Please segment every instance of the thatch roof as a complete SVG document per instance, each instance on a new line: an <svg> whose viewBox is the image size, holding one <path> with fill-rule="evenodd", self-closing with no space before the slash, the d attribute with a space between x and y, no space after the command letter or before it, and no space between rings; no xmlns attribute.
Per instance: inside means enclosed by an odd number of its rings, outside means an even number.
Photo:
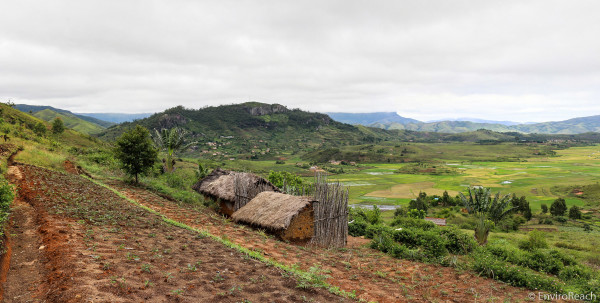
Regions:
<svg viewBox="0 0 600 303"><path fill-rule="evenodd" d="M260 186L274 191L279 191L279 189L267 180L261 177L251 173L230 171L217 168L204 178L191 187L199 193L212 198L224 201L235 202L235 184L236 176L240 181L245 183L245 187L250 188L255 188Z"/></svg>
<svg viewBox="0 0 600 303"><path fill-rule="evenodd" d="M232 218L237 222L241 222L258 226L274 230L280 230L288 228L293 218L304 208L310 205L313 199L309 197L294 196L280 193L270 192L262 192L240 209L233 213Z"/></svg>

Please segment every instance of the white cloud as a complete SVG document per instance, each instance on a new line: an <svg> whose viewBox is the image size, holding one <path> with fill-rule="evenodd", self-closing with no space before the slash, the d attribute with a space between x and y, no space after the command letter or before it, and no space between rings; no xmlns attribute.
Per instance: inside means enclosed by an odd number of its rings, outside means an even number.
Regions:
<svg viewBox="0 0 600 303"><path fill-rule="evenodd" d="M158 111L180 104L189 107L248 101L276 102L313 111L397 111L409 117L425 120L466 116L490 119L529 121L557 120L600 113L597 103L600 89L600 22L595 13L600 7L598 1L416 1L203 1L22 1L3 1L0 5L0 98L32 104L47 104L80 112L137 112Z"/></svg>

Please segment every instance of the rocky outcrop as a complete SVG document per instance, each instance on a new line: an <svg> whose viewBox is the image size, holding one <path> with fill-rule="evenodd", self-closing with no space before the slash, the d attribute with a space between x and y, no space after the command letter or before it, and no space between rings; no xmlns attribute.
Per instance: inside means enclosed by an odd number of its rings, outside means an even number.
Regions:
<svg viewBox="0 0 600 303"><path fill-rule="evenodd" d="M249 113L253 116L258 116L274 114L279 113L284 113L290 111L285 106L277 104L268 105L266 104L267 105L251 107L247 109Z"/></svg>

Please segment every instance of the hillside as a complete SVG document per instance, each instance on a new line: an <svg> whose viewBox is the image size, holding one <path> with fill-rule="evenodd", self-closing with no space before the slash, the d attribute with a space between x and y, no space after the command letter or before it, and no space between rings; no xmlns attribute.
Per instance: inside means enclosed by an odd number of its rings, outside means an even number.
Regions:
<svg viewBox="0 0 600 303"><path fill-rule="evenodd" d="M50 109L45 109L32 114L36 117L46 121L50 122L59 117L62 119L66 127L85 134L97 134L103 131L105 128L97 124L81 119L76 116L72 114L66 113L59 113L54 111Z"/></svg>
<svg viewBox="0 0 600 303"><path fill-rule="evenodd" d="M35 114L36 113L48 109L55 112L68 115L72 115L76 117L85 121L93 123L103 127L104 128L109 127L116 124L103 119L99 119L94 117L81 114L76 114L64 109L55 108L51 106L41 106L21 104L15 104L15 108L23 112Z"/></svg>
<svg viewBox="0 0 600 303"><path fill-rule="evenodd" d="M197 109L189 109L179 106L134 122L128 122L109 128L99 136L104 139L112 140L118 136L124 131L138 124L150 129L171 128L177 126L190 132L190 140L196 140L204 143L211 142L219 142L227 146L230 154L250 153L252 149L261 150L273 153L278 151L289 150L301 151L307 148L315 148L321 146L331 146L360 144L380 140L396 140L398 132L360 126L354 126L337 122L324 114L307 112L296 109L290 109L278 104L250 103L227 105Z"/></svg>
<svg viewBox="0 0 600 303"><path fill-rule="evenodd" d="M110 125L106 126L108 127L116 123L130 122L135 120L140 119L146 118L152 115L154 113L140 113L136 114L116 113L77 113L78 116L93 119L110 122Z"/></svg>
<svg viewBox="0 0 600 303"><path fill-rule="evenodd" d="M504 121L492 121L473 119L475 121L464 121L467 119L461 119L454 121L421 122L407 118L399 117L407 120L392 121L383 115L369 114L344 114L336 113L331 117L338 121L380 128L388 130L405 130L448 133L458 133L475 131L479 129L484 129L499 132L515 132L533 134L533 133L544 134L577 134L600 131L600 115L587 117L575 118L563 121L558 121L538 123L514 124L514 122ZM354 119L349 119L344 115L350 115Z"/></svg>
<svg viewBox="0 0 600 303"><path fill-rule="evenodd" d="M397 123L401 124L418 123L422 123L419 121L414 119L402 117L395 112L385 112L363 113L347 113L333 112L329 112L325 113L333 119L339 122L350 124L370 125L375 123L388 124L393 124Z"/></svg>

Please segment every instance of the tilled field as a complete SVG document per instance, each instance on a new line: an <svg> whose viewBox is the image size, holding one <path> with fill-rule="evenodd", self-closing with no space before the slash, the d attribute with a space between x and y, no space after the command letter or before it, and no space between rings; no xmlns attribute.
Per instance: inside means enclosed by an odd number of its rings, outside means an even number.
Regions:
<svg viewBox="0 0 600 303"><path fill-rule="evenodd" d="M13 248L21 245L20 252L35 252L27 262L39 268L36 288L18 292L23 283L14 275L21 276L27 271L27 264L12 264L5 285L5 302L233 302L333 302L348 301L321 289L305 289L297 287L300 283L281 270L267 265L192 231L179 228L166 223L158 216L148 212L119 197L111 191L75 175L68 175L28 165L20 165L13 169L12 181L19 186L19 200L34 211L24 212L22 221L33 215L29 232L35 232L42 243L21 246L23 239L15 238L11 244ZM22 223L14 222L18 227Z"/></svg>
<svg viewBox="0 0 600 303"><path fill-rule="evenodd" d="M232 222L204 208L173 202L147 190L118 181L108 181L109 185L134 200L172 219L228 239L249 249L261 252L266 256L289 266L295 266L307 271L318 269L329 276L327 282L348 292L355 292L359 298L367 301L386 302L519 302L526 301L529 291L489 279L480 277L470 272L457 269L393 258L380 252L367 247L368 240L350 237L348 247L341 249L326 249L294 245L277 240L264 233Z"/></svg>

